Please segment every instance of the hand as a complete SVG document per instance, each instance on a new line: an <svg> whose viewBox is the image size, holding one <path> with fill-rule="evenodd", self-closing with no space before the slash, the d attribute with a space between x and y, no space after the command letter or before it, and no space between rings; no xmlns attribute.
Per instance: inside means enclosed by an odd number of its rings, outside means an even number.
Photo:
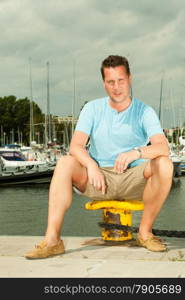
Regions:
<svg viewBox="0 0 185 300"><path fill-rule="evenodd" d="M92 163L87 166L87 169L88 177L90 184L92 184L97 190L101 190L103 195L104 193L105 195L106 188L104 176L100 170L97 164Z"/></svg>
<svg viewBox="0 0 185 300"><path fill-rule="evenodd" d="M114 165L114 169L117 173L121 173L125 172L129 164L133 161L139 158L140 155L139 154L137 150L130 150L132 151L122 153L118 155L117 159L116 160Z"/></svg>

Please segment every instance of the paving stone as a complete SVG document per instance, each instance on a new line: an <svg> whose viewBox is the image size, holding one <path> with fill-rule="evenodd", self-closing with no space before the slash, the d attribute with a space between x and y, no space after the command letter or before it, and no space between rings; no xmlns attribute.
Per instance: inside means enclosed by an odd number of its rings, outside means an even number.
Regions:
<svg viewBox="0 0 185 300"><path fill-rule="evenodd" d="M134 242L114 243L106 243L99 238L91 237L63 237L66 251L64 255L58 256L51 258L39 260L28 260L23 257L24 253L32 249L34 245L41 241L44 237L36 236L0 236L0 277L58 277L62 278L71 277L104 277L109 278L118 277L123 278L132 277L180 277L185 278L185 239L167 239L168 251L159 253L148 251L147 249L135 246Z"/></svg>

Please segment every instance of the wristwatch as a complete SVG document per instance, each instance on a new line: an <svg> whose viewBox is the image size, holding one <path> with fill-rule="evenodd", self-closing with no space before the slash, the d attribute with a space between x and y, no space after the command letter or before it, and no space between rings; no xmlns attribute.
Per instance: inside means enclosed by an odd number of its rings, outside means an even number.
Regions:
<svg viewBox="0 0 185 300"><path fill-rule="evenodd" d="M142 152L140 148L138 147L134 147L134 150L138 151L139 155L140 154L139 158L143 157L142 156Z"/></svg>

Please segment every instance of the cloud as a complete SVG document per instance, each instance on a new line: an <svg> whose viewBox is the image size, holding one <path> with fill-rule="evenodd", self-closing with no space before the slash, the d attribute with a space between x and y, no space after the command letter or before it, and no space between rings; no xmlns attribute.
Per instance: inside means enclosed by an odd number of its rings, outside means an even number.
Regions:
<svg viewBox="0 0 185 300"><path fill-rule="evenodd" d="M1 34L0 47L1 72L3 76L0 83L1 96L5 95L14 94L18 97L30 96L29 83L29 57L32 57L33 89L33 97L44 111L46 104L46 62L50 61L50 77L51 107L52 113L59 115L71 114L71 105L74 93L74 78L73 73L75 64L76 74L76 115L84 101L91 100L105 95L102 85L99 68L102 60L110 54L118 54L128 56L133 74L133 83L134 95L152 106L157 110L160 90L161 73L165 72L165 79L167 83L172 77L176 104L180 106L182 102L184 71L184 32L185 24L184 1L174 1L166 0L153 2L146 0L136 1L118 0L114 1L104 0L51 1L29 0L22 1L18 0L0 1L0 22ZM170 126L169 118L163 113L166 125ZM165 88L168 95L168 83Z"/></svg>

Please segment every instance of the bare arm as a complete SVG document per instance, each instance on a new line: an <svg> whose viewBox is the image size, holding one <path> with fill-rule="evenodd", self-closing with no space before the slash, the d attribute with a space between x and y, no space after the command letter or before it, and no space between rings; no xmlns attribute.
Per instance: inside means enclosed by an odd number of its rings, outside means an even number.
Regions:
<svg viewBox="0 0 185 300"><path fill-rule="evenodd" d="M147 159L153 159L160 156L169 156L169 150L168 143L166 137L162 134L156 134L150 138L151 145L142 147L140 147L142 154L142 158ZM114 169L119 173L121 173L125 171L130 163L140 157L139 153L135 150L131 150L131 151L119 154L115 162Z"/></svg>
<svg viewBox="0 0 185 300"><path fill-rule="evenodd" d="M80 131L75 131L71 141L70 146L69 153L77 159L81 164L87 168L89 164L95 164L97 165L95 161L91 158L86 149L85 146L88 140L88 135Z"/></svg>
<svg viewBox="0 0 185 300"><path fill-rule="evenodd" d="M87 168L88 178L91 185L92 183L97 190L102 190L102 194L104 194L106 189L104 177L99 168L97 164L90 156L88 152L85 147L86 144L88 140L88 135L83 132L79 131L75 131L75 132L72 138L70 145L69 153L77 159L83 166Z"/></svg>
<svg viewBox="0 0 185 300"><path fill-rule="evenodd" d="M140 148L142 152L142 158L151 159L153 159L159 156L169 156L169 148L168 143L166 137L162 134L156 134L150 138L151 145L142 147Z"/></svg>

